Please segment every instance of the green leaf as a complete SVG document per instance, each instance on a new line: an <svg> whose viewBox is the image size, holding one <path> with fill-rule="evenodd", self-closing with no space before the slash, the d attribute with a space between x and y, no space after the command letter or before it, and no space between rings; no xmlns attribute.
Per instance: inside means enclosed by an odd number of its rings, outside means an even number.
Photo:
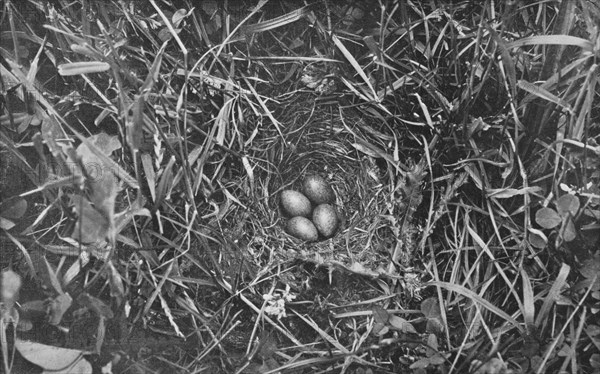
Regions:
<svg viewBox="0 0 600 374"><path fill-rule="evenodd" d="M474 374L498 374L505 373L507 369L507 365L501 360L495 357L493 357L488 361L481 365L481 361L477 360L473 360L471 364L471 368L478 367Z"/></svg>
<svg viewBox="0 0 600 374"><path fill-rule="evenodd" d="M594 291L600 290L600 276L597 276L600 272L600 256L594 256L583 261L580 271L581 275L582 275L591 282L597 275L596 280L591 286Z"/></svg>
<svg viewBox="0 0 600 374"><path fill-rule="evenodd" d="M577 232L574 224L572 218L568 218L565 222L563 228L562 234L562 238L567 242L570 242L576 239L577 235Z"/></svg>
<svg viewBox="0 0 600 374"><path fill-rule="evenodd" d="M390 315L389 322L390 325L395 329L404 333L417 333L416 329L414 327L411 323L404 319L395 315Z"/></svg>
<svg viewBox="0 0 600 374"><path fill-rule="evenodd" d="M534 248L538 249L542 249L546 247L548 240L545 234L540 230L530 227L528 229L529 233L528 240L529 238L529 242Z"/></svg>
<svg viewBox="0 0 600 374"><path fill-rule="evenodd" d="M430 362L428 358L422 358L410 365L410 369L423 369L427 368L430 364Z"/></svg>
<svg viewBox="0 0 600 374"><path fill-rule="evenodd" d="M427 357L431 357L438 353L437 352L439 345L437 337L435 334L429 334L427 338L427 343L428 347L426 347L426 353Z"/></svg>
<svg viewBox="0 0 600 374"><path fill-rule="evenodd" d="M390 317L390 316L387 311L380 306L376 305L372 308L375 323L383 323L383 324L387 323Z"/></svg>
<svg viewBox="0 0 600 374"><path fill-rule="evenodd" d="M556 202L556 206L558 214L562 217L566 217L569 213L572 217L576 215L580 207L580 203L578 198L571 194L567 194L560 197Z"/></svg>
<svg viewBox="0 0 600 374"><path fill-rule="evenodd" d="M25 213L27 209L27 201L21 198L17 197L13 197L5 200L0 203L0 216L9 219L18 219L22 217Z"/></svg>
<svg viewBox="0 0 600 374"><path fill-rule="evenodd" d="M557 226L562 222L561 218L556 211L550 208L544 207L537 211L535 217L538 224L542 227L547 229L551 229Z"/></svg>
<svg viewBox="0 0 600 374"><path fill-rule="evenodd" d="M385 335L389 330L389 329L385 324L378 322L376 322L373 324L372 333L376 335L381 336Z"/></svg>
<svg viewBox="0 0 600 374"><path fill-rule="evenodd" d="M439 304L436 298L432 297L427 299L426 299L421 302L420 308L426 318L441 318L441 312Z"/></svg>
<svg viewBox="0 0 600 374"><path fill-rule="evenodd" d="M93 312L100 317L111 319L115 316L110 307L101 300L93 296L92 296L85 292L84 292L78 297L78 302Z"/></svg>
<svg viewBox="0 0 600 374"><path fill-rule="evenodd" d="M446 360L443 356L439 354L436 354L431 357L429 357L430 364L435 365L441 365L445 363L446 361Z"/></svg>
<svg viewBox="0 0 600 374"><path fill-rule="evenodd" d="M441 323L441 319L436 317L437 318L429 318L427 319L426 328L426 332L437 334L442 333L444 330L444 326L442 322Z"/></svg>
<svg viewBox="0 0 600 374"><path fill-rule="evenodd" d="M49 303L48 322L52 325L58 325L61 321L64 314L70 307L72 303L72 297L67 293L60 293L56 298L52 299Z"/></svg>
<svg viewBox="0 0 600 374"><path fill-rule="evenodd" d="M179 27L180 24L187 15L188 15L185 9L178 9L173 15L171 20L175 28Z"/></svg>
<svg viewBox="0 0 600 374"><path fill-rule="evenodd" d="M585 260L582 264L580 271L583 276L589 279L593 279L596 275L600 274L600 256L595 256Z"/></svg>
<svg viewBox="0 0 600 374"><path fill-rule="evenodd" d="M15 347L26 360L42 368L53 372L70 373L76 373L76 371L69 370L81 360L88 362L82 359L84 352L79 350L61 348L24 340L18 339L15 342ZM79 374L92 373L91 366L88 361L89 370L77 370Z"/></svg>
<svg viewBox="0 0 600 374"><path fill-rule="evenodd" d="M42 256L44 263L45 263L49 278L50 283L56 292L56 293L61 294L63 293L62 287L58 278L56 272L52 266L48 261L45 256L43 258Z"/></svg>
<svg viewBox="0 0 600 374"><path fill-rule="evenodd" d="M439 345L437 338L438 337L434 335L436 334L429 334L427 337L427 343L428 347L426 347L426 353L427 357L431 357L437 354L438 353Z"/></svg>

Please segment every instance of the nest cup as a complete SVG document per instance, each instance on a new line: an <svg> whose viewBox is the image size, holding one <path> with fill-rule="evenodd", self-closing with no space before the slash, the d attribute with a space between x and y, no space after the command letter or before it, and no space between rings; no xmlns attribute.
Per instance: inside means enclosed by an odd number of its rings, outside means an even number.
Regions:
<svg viewBox="0 0 600 374"><path fill-rule="evenodd" d="M381 187L380 172L373 158L357 150L354 145L354 139L345 131L341 131L345 125L337 118L324 113L313 113L313 117L309 122L299 125L292 123L284 133L287 143L279 142L273 149L273 168L277 177L271 177L269 187L271 197L269 201L270 209L278 213L278 222L271 227L270 234L282 238L289 238L284 232L287 218L281 213L279 195L285 188L301 192L304 177L311 175L319 175L327 181L334 191L336 199L333 204L337 211L340 222L337 230L333 237L313 243L302 243L293 239L285 240L282 250L277 254L286 258L290 256L317 257L320 263L334 261L349 265L357 261L367 268L375 269L386 265L390 256L385 253L387 246L384 242L393 242L389 237L393 234L383 226L376 225L385 205L382 194L377 195L377 186ZM344 123L358 124L345 117Z"/></svg>

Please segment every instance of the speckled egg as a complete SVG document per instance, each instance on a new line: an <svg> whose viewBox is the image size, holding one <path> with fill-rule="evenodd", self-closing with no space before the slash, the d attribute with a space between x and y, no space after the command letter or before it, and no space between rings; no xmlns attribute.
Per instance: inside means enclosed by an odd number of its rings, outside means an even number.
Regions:
<svg viewBox="0 0 600 374"><path fill-rule="evenodd" d="M336 210L332 205L328 204L321 204L314 209L312 217L312 221L317 230L323 237L328 238L333 236L337 230L339 225L339 219Z"/></svg>
<svg viewBox="0 0 600 374"><path fill-rule="evenodd" d="M311 175L306 177L303 181L303 190L304 194L310 201L316 205L323 204L331 204L335 202L335 196L334 192L332 188L326 180L322 177L318 175Z"/></svg>
<svg viewBox="0 0 600 374"><path fill-rule="evenodd" d="M314 224L309 219L300 216L296 216L288 220L286 227L286 231L291 235L299 239L310 242L318 240L318 233L316 228Z"/></svg>
<svg viewBox="0 0 600 374"><path fill-rule="evenodd" d="M312 208L311 204L308 198L300 192L292 190L285 190L281 192L280 199L281 206L283 213L290 217L302 216L307 217L311 217Z"/></svg>

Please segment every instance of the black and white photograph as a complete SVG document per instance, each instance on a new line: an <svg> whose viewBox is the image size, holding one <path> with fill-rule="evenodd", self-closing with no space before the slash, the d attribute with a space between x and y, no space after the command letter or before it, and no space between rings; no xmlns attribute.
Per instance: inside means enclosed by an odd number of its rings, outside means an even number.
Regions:
<svg viewBox="0 0 600 374"><path fill-rule="evenodd" d="M600 0L5 0L0 3L0 374L600 374Z"/></svg>

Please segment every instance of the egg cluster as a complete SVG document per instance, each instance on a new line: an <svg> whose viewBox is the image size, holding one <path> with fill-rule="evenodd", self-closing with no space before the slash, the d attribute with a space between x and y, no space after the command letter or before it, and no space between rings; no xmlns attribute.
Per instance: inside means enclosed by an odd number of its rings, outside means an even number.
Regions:
<svg viewBox="0 0 600 374"><path fill-rule="evenodd" d="M324 178L317 175L312 175L303 179L302 188L303 193L292 190L283 190L280 196L280 202L283 213L289 217L286 226L286 231L291 235L305 241L316 241L319 237L328 238L333 236L337 230L339 225L339 220L336 209L333 205L335 199L335 195L331 187Z"/></svg>

